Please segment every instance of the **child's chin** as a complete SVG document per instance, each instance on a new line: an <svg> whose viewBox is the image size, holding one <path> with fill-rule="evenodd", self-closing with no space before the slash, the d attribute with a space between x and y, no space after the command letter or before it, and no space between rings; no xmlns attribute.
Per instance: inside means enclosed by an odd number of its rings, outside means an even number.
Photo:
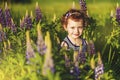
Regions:
<svg viewBox="0 0 120 80"><path fill-rule="evenodd" d="M79 36L75 36L73 37L74 39L79 38Z"/></svg>

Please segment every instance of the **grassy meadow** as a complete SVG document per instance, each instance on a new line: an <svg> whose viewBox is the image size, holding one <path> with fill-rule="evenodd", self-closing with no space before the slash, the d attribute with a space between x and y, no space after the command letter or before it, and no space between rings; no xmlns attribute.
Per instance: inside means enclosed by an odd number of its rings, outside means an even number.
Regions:
<svg viewBox="0 0 120 80"><path fill-rule="evenodd" d="M13 20L16 25L16 32L13 32L10 28L6 27L0 26L0 80L74 80L75 78L73 75L69 74L69 69L72 69L73 67L66 68L65 65L64 56L68 53L70 53L69 56L74 62L74 56L75 52L71 50L72 51L66 51L63 49L60 50L59 45L66 35L65 31L62 29L60 21L61 17L68 9L72 8L73 2L75 3L75 8L80 9L80 7L79 0L32 0L32 2L30 3L12 3L8 2L8 6L10 10L11 14ZM79 69L80 68L82 73L79 77L80 79L85 80L95 80L91 77L94 72L91 66L96 66L97 62L97 60L101 57L104 65L104 73L99 80L119 80L120 72L119 68L120 66L120 27L119 23L115 19L117 3L120 4L120 1L116 0L86 0L86 2L89 18L89 25L85 29L83 36L87 41L93 40L95 47L95 51L97 55L92 57L91 56L87 58L87 62L88 63L79 65ZM21 28L20 25L20 20L22 20L26 15L26 11L28 11L28 15L32 15L32 27L31 29ZM39 7L41 10L42 14L42 18L40 23L35 22L35 10L36 2L38 2ZM27 53L31 53L32 57L30 55L30 63L26 65L26 55ZM0 8L2 8L4 12L5 10L5 2L0 2ZM85 65L86 66L90 66L90 70L88 72L84 70ZM41 48L41 47L46 49L46 53L42 54L42 52L44 53L44 50L40 50L39 52L38 48L42 49ZM111 10L113 14L111 19ZM1 35L4 31L5 35ZM44 44L45 43L47 47L47 50ZM39 42L40 46L37 46ZM98 54L100 53L101 56Z"/></svg>

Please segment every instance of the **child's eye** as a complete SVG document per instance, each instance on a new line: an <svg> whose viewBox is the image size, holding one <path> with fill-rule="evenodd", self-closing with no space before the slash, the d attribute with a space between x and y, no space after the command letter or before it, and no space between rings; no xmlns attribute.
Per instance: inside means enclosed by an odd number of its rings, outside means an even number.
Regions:
<svg viewBox="0 0 120 80"><path fill-rule="evenodd" d="M76 27L71 27L71 29L74 29Z"/></svg>
<svg viewBox="0 0 120 80"><path fill-rule="evenodd" d="M78 27L79 29L83 29L83 27Z"/></svg>

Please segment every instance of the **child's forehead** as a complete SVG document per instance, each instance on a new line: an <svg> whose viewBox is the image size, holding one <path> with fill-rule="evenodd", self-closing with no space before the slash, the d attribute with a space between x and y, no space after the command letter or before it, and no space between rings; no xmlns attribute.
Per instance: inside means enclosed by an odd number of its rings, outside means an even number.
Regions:
<svg viewBox="0 0 120 80"><path fill-rule="evenodd" d="M81 19L73 19L69 18L68 21L69 22L83 22L83 21L82 17Z"/></svg>
<svg viewBox="0 0 120 80"><path fill-rule="evenodd" d="M70 19L69 18L68 23L67 25L72 26L76 25L83 26L83 20L82 19L78 21L75 21Z"/></svg>

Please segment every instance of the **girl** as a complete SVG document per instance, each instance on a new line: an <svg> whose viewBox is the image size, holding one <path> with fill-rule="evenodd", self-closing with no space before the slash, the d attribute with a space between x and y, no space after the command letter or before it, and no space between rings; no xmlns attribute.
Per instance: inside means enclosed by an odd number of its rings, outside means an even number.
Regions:
<svg viewBox="0 0 120 80"><path fill-rule="evenodd" d="M83 47L82 51L85 52L86 51L87 43L86 45L86 40L82 38L81 37L81 36L83 32L83 30L85 26L86 21L86 17L85 13L79 10L73 9L71 9L65 13L62 18L62 23L63 27L68 34L66 38L65 36L65 39L62 41L61 46L62 47L67 47L68 51L70 49L76 50L74 51L79 51L80 47L81 44Z"/></svg>
<svg viewBox="0 0 120 80"><path fill-rule="evenodd" d="M66 47L67 49L68 50L73 49L74 51L78 51L78 55L74 58L76 58L74 64L74 68L72 72L74 72L77 80L79 80L80 71L79 68L78 63L85 63L86 61L85 53L87 52L92 53L94 54L95 52L94 45L92 45L92 51L87 48L89 48L91 44L89 44L91 43L87 44L86 40L81 37L85 26L87 21L86 18L87 20L87 16L84 11L73 9L71 9L65 13L62 18L62 23L63 27L68 34L67 37L65 37L61 44L61 47ZM102 68L99 66L97 66L95 69L95 71L97 70L97 72L95 72L95 76L95 80L96 80L96 75L98 78L99 74L98 73L99 71L103 73L103 68ZM68 63L70 61L66 55L65 56L65 62ZM89 70L91 68L87 67L86 68L85 70ZM98 69L96 69L98 67L100 68ZM101 65L103 65L102 62Z"/></svg>
<svg viewBox="0 0 120 80"><path fill-rule="evenodd" d="M85 63L86 59L85 54L87 50L87 44L86 40L81 37L82 34L85 26L87 17L85 13L82 11L74 9L71 9L65 13L62 18L62 23L63 27L68 34L61 43L61 47L66 47L67 49L68 50L73 49L74 51L78 51L78 55L76 56L74 61L73 61L73 64L71 64L72 62L69 61L71 61L65 54L65 63L66 67L71 67L71 65L75 65L72 67L75 67L71 70L69 71L73 73L71 74L75 74L73 75L77 77L75 78L79 80L80 71L79 68L78 63Z"/></svg>

